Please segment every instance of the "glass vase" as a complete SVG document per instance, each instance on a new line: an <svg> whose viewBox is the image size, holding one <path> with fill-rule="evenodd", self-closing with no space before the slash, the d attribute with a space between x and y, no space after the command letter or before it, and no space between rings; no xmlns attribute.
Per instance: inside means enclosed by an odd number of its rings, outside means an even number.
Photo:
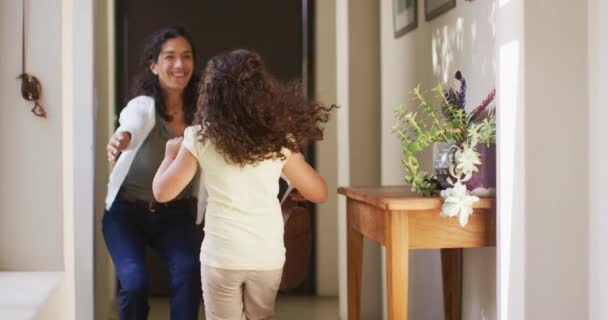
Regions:
<svg viewBox="0 0 608 320"><path fill-rule="evenodd" d="M447 142L443 142L435 143L434 148L433 167L436 178L440 186L440 189L443 190L452 186L448 181L448 178L451 177L449 170L450 165L454 162L454 154L456 150L455 146L457 145L455 141L451 141Z"/></svg>
<svg viewBox="0 0 608 320"><path fill-rule="evenodd" d="M470 194L481 197L491 197L495 195L496 187L496 148L495 144L488 145L484 144L479 144L474 147L482 163L477 166L478 171L473 173L470 179L463 182ZM454 180L449 171L450 166L455 162L455 153L459 144L453 141L442 143L436 143L434 147L434 158L433 167L436 178L442 190L452 187L447 178Z"/></svg>

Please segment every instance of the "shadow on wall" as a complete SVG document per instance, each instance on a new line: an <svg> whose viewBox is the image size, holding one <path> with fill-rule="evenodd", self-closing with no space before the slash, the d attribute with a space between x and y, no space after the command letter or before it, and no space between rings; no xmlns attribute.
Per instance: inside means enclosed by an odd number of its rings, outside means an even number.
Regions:
<svg viewBox="0 0 608 320"><path fill-rule="evenodd" d="M435 77L445 84L451 79L455 70L461 66L454 66L454 61L459 61L464 65L475 65L482 78L496 74L496 64L494 55L487 55L486 52L493 52L496 32L495 18L496 10L496 0L489 6L479 6L481 9L472 13L468 12L465 7L464 14L453 21L453 26L446 23L438 23L432 32L432 67ZM470 3L465 3L461 6L470 6ZM438 20L445 19L445 17L439 17Z"/></svg>

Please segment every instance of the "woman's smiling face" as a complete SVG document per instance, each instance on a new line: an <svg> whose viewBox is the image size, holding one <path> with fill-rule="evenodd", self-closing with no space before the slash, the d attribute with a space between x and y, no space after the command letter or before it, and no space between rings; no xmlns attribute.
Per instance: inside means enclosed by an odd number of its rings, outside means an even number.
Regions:
<svg viewBox="0 0 608 320"><path fill-rule="evenodd" d="M151 73L157 74L162 90L172 90L183 91L186 87L191 77L194 64L192 48L188 40L181 36L169 39L163 43L162 48L155 63L150 64Z"/></svg>

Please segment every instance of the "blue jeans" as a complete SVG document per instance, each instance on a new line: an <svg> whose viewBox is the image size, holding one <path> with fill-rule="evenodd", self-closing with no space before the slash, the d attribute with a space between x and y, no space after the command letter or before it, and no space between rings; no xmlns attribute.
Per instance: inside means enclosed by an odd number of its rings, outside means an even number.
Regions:
<svg viewBox="0 0 608 320"><path fill-rule="evenodd" d="M198 311L201 300L201 292L199 250L196 244L196 229L193 218L187 210L169 209L164 209L151 212L144 208L117 198L110 209L104 213L102 225L103 235L113 261L120 284L119 303L120 320L143 320L147 319L149 309L148 300L148 276L145 264L145 247L150 246L167 262L169 269L171 290L170 311L172 320L194 320L198 318Z"/></svg>

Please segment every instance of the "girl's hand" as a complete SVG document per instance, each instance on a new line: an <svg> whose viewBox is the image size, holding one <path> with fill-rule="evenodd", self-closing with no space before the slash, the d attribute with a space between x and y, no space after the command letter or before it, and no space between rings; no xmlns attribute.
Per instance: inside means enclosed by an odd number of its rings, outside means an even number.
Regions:
<svg viewBox="0 0 608 320"><path fill-rule="evenodd" d="M165 158L175 159L182 144L183 138L184 137L175 137L177 138L170 139L166 144L165 154Z"/></svg>
<svg viewBox="0 0 608 320"><path fill-rule="evenodd" d="M107 145L107 150L108 160L113 163L115 162L120 152L122 152L129 145L131 138L130 133L122 131L120 132L115 132L110 139Z"/></svg>

